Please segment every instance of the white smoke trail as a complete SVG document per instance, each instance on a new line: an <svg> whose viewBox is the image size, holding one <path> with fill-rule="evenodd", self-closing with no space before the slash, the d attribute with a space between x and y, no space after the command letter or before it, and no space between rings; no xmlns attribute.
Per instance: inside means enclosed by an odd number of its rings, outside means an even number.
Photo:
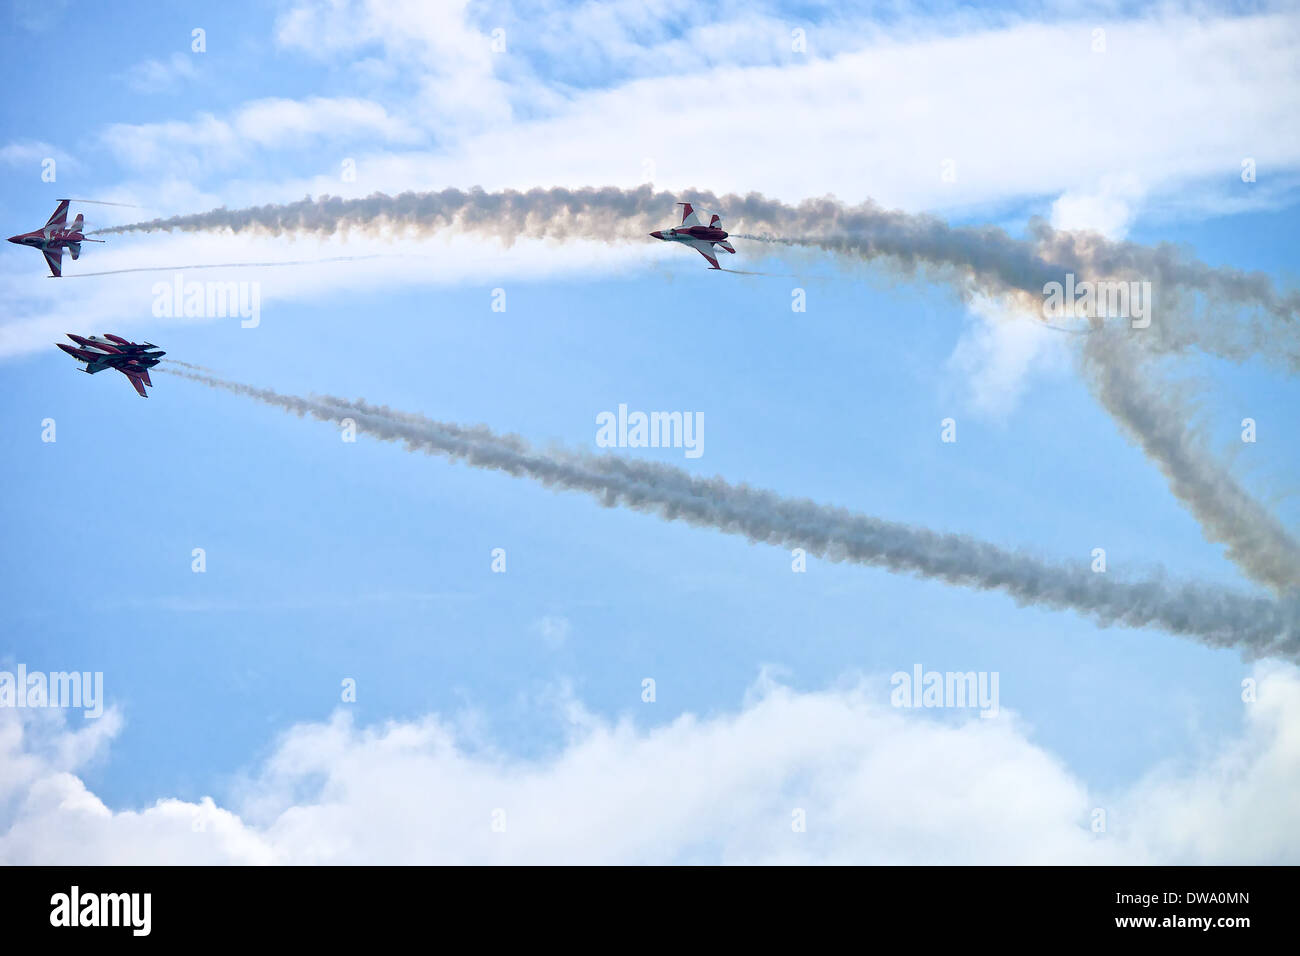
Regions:
<svg viewBox="0 0 1300 956"><path fill-rule="evenodd" d="M1143 581L1124 581L1111 574L1093 574L1087 567L1056 565L962 535L938 533L723 481L695 477L680 469L610 456L536 451L517 436L500 436L483 426L467 428L365 403L330 397L303 398L203 375L172 370L173 374L295 413L335 423L350 417L359 430L382 440L404 442L409 450L455 458L474 466L531 478L551 488L586 492L607 506L620 506L789 548L800 547L817 556L907 572L953 584L1008 593L1018 604L1075 609L1104 625L1153 626L1217 647L1237 647L1249 656L1277 655L1300 660L1300 599L1278 601L1236 593L1217 586L1169 583L1159 577Z"/></svg>

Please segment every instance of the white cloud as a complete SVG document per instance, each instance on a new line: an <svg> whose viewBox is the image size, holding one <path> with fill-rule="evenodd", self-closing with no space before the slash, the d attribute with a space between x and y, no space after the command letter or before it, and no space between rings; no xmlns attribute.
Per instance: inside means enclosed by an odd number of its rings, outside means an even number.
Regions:
<svg viewBox="0 0 1300 956"><path fill-rule="evenodd" d="M637 79L612 88L577 92L552 113L468 137L443 154L372 158L379 189L431 182L502 186L636 184L645 178L645 160L652 161L656 183L673 189L701 185L720 191L758 189L790 200L830 192L852 202L868 197L905 208L955 208L1100 188L1118 167L1153 196L1197 185L1208 204L1220 201L1206 182L1232 183L1243 154L1270 156L1277 169L1300 166L1300 144L1289 118L1300 111L1300 69L1292 53L1300 38L1300 21L1280 14L1218 19L1171 15L1108 24L1109 51L1091 52L1092 23L1018 24L956 36L915 34L896 40L871 31L851 52L779 65L719 65L707 70ZM956 181L942 180L943 161L953 160ZM1215 63L1216 71L1190 67L1190 63Z"/></svg>
<svg viewBox="0 0 1300 956"><path fill-rule="evenodd" d="M119 161L132 168L164 170L176 175L194 178L234 167L256 149L281 149L300 150L308 145L362 138L369 144L408 145L423 140L423 133L403 119L390 115L381 104L361 99L312 97L305 100L270 98L248 102L227 119L203 113L191 120L140 124L111 124L102 132L102 140Z"/></svg>
<svg viewBox="0 0 1300 956"><path fill-rule="evenodd" d="M562 647L567 640L571 629L571 623L568 618L556 615L547 615L534 622L533 626L549 649L555 650Z"/></svg>
<svg viewBox="0 0 1300 956"><path fill-rule="evenodd" d="M507 87L495 74L496 56L491 49L491 28L481 29L469 23L468 0L446 0L434 3L418 0L306 0L281 16L277 24L277 40L282 46L322 58L380 47L388 60L403 64L419 80L419 90L411 109L433 125L449 125L458 128L478 128L511 118Z"/></svg>
<svg viewBox="0 0 1300 956"><path fill-rule="evenodd" d="M57 165L66 169L75 168L76 163L67 153L47 142L34 140L24 140L9 142L0 148L0 163L17 167L29 166L34 180L42 174L42 164L49 159L54 159Z"/></svg>
<svg viewBox="0 0 1300 956"><path fill-rule="evenodd" d="M166 326L182 326L204 321L240 322L234 317L154 316L155 285L173 283L177 271L185 282L257 282L262 323L275 323L281 302L327 302L340 294L377 293L404 285L432 286L499 279L505 274L516 280L591 273L619 274L674 260L685 269L679 250L652 241L640 246L573 241L557 254L555 244L544 240L519 240L507 248L493 239L474 236L441 236L423 240L354 235L326 240L201 233L174 236L110 237L105 245L93 247L75 263L64 257L65 276L56 282L46 278L44 263L36 252L19 252L5 261L0 286L9 309L0 330L0 358L51 349L51 343L62 338L72 313L83 329L108 329L129 336L139 331L165 347ZM257 328L244 328L239 334L256 337ZM243 262L245 267L199 268ZM352 262L327 261L348 256ZM126 271L115 275L84 274ZM300 263L277 267L276 262Z"/></svg>
<svg viewBox="0 0 1300 956"><path fill-rule="evenodd" d="M543 75L503 68L515 54L491 54L488 22L470 23L466 4L331 2L301 3L279 21L278 40L286 47L321 57L361 57L351 65L377 81L375 50L384 53L385 74L405 81L382 99L388 110L364 100L334 120L341 133L374 131L379 142L362 158L368 174L352 191L420 189L431 183L499 187L637 185L648 177L667 189L759 190L790 200L829 193L854 202L868 197L907 209L955 209L1056 196L1055 221L1121 233L1148 201L1172 197L1208 212L1255 201L1300 164L1300 140L1290 119L1300 111L1300 19L1284 14L1218 17L1166 12L1136 19L1106 21L1106 52L1092 51L1094 20L978 26L969 15L908 21L886 33L878 24L850 20L819 28L818 56L773 52L789 39L789 23L750 16L693 24L680 38L625 4L602 15L562 15L541 34L542 49L558 54L565 44L642 52L632 80L597 89L548 85ZM243 138L268 149L323 135L343 101L317 100L269 109L253 103L231 121L200 116L189 123L110 127L109 140L128 163L163 165L169 153L200 150L194 174L241 159ZM323 174L263 184L260 202L349 189ZM1249 186L1236 180L1243 156L1258 157L1268 175ZM426 135L438 150L393 154L386 147L419 144ZM940 175L951 159L954 182Z"/></svg>
<svg viewBox="0 0 1300 956"><path fill-rule="evenodd" d="M1111 239L1123 239L1135 215L1136 208L1144 198L1143 191L1134 175L1105 176L1095 189L1069 189L1054 201L1050 218L1053 228L1069 231L1089 231L1098 233Z"/></svg>
<svg viewBox="0 0 1300 956"><path fill-rule="evenodd" d="M175 52L166 60L150 59L137 64L128 71L126 78L129 85L138 92L151 93L163 93L174 92L181 81L193 79L197 75L192 54Z"/></svg>
<svg viewBox="0 0 1300 956"><path fill-rule="evenodd" d="M688 715L648 731L626 720L611 724L573 704L559 709L569 722L567 743L551 757L529 761L464 743L456 723L435 716L359 728L347 713L291 729L247 780L237 813L214 803L163 799L143 810L112 811L74 773L87 749L38 732L15 711L0 712L0 763L6 768L0 863L17 864L188 862L277 863L567 863L707 861L754 863L1296 863L1300 852L1300 682L1294 668L1261 667L1258 703L1247 704L1241 734L1192 768L1159 767L1134 786L1112 795L1093 794L1058 759L1031 741L1026 728L1007 709L995 720L936 718L932 713L891 709L884 679L802 694L762 677L739 711L703 718ZM1094 833L1090 826L1096 807L1107 811L1107 833ZM806 813L806 833L791 829L795 810ZM491 829L496 810L504 811L505 832Z"/></svg>
<svg viewBox="0 0 1300 956"><path fill-rule="evenodd" d="M1026 313L1020 305L1010 301L977 296L969 304L970 321L966 326L948 361L948 367L958 374L958 379L966 390L972 411L989 419L1001 420L1012 412L1033 375L1067 370L1071 335L1058 329L1045 327L1041 317Z"/></svg>

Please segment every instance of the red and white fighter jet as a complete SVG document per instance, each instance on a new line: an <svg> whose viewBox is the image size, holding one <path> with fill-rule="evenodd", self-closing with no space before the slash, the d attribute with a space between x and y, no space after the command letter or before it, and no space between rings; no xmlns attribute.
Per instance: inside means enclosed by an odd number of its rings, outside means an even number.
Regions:
<svg viewBox="0 0 1300 956"><path fill-rule="evenodd" d="M720 269L714 250L714 245L733 255L736 251L726 240L729 234L721 228L721 218L714 213L708 226L702 225L691 203L676 203L683 208L682 219L679 226L670 229L651 232L650 236L660 240L682 242L694 248L710 262L711 268Z"/></svg>
<svg viewBox="0 0 1300 956"><path fill-rule="evenodd" d="M151 343L134 343L120 336L108 332L103 336L82 336L68 332L67 337L76 343L77 347L56 343L59 348L79 361L86 363L85 372L94 374L105 369L116 369L127 377L141 397L148 397L144 387L152 385L148 370L159 363L165 353Z"/></svg>
<svg viewBox="0 0 1300 956"><path fill-rule="evenodd" d="M83 233L84 221L82 214L78 213L70 226L66 221L70 200L62 199L49 219L42 229L10 237L9 242L39 249L46 258L52 277L60 277L63 250L67 247L73 260L79 259L82 242L103 242L103 240L86 239Z"/></svg>

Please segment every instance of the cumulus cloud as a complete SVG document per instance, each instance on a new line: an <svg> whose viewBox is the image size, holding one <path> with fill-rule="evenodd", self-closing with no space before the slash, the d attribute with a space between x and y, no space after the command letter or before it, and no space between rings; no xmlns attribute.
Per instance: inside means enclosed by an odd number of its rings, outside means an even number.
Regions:
<svg viewBox="0 0 1300 956"><path fill-rule="evenodd" d="M949 367L957 373L973 412L990 419L1003 420L1012 412L1034 375L1060 372L1069 368L1069 336L1054 328L1046 328L1041 321L994 298L976 294L968 304L970 319L949 360Z"/></svg>
<svg viewBox="0 0 1300 956"><path fill-rule="evenodd" d="M787 199L804 196L810 183L853 203L869 196L905 209L948 208L1078 192L1059 212L1078 211L1086 194L1108 198L1107 225L1128 220L1145 196L1178 193L1210 203L1223 191L1205 184L1235 182L1244 142L1283 170L1300 166L1300 145L1289 133L1289 120L1300 108L1300 85L1293 51L1300 38L1300 21L1282 14L1227 18L1164 14L1108 24L1106 53L1091 50L1094 22L1020 23L947 36L939 22L900 36L845 26L834 56L748 66L722 61L701 72L695 51L683 44L671 52L692 67L573 93L507 126L489 124L443 153L390 157L384 162L385 190L459 181L467 167L486 188L655 182L672 190L707 183L722 191L758 190ZM1119 155L1134 184L1108 183ZM1229 65L1219 72L1190 69L1198 61ZM1098 197L1093 212L1070 220L1100 222ZM682 149L680 143L709 143L713 149ZM1204 187L1189 195L1183 187L1193 181ZM950 159L953 177L942 176Z"/></svg>
<svg viewBox="0 0 1300 956"><path fill-rule="evenodd" d="M1246 705L1241 733L1191 767L1162 766L1116 794L1093 793L1061 760L1032 740L1028 728L1005 707L997 719L890 708L887 678L863 679L818 692L799 693L763 674L738 709L704 718L688 715L650 729L630 718L608 721L571 702L556 709L566 723L565 743L549 756L526 760L468 740L459 722L439 715L361 727L343 710L326 722L294 726L247 778L236 807L164 798L143 809L110 810L75 773L88 748L62 745L64 738L97 733L101 746L111 734L97 729L41 735L15 711L0 712L0 765L5 766L0 861L7 864L194 863L1294 863L1300 860L1300 806L1291 798L1300 782L1300 678L1292 667L1258 668L1258 700ZM1105 810L1106 832L1093 830L1097 809Z"/></svg>
<svg viewBox="0 0 1300 956"><path fill-rule="evenodd" d="M434 4L417 0L301 0L278 19L275 38L280 45L314 57L325 58L375 48L383 49L386 59L403 65L405 74L415 78L418 93L411 107L431 123L477 129L510 118L509 92L495 72L498 55L493 52L492 32L497 26L480 26L472 22L468 0L446 0Z"/></svg>
<svg viewBox="0 0 1300 956"><path fill-rule="evenodd" d="M1137 208L1144 197L1144 191L1134 175L1107 176L1094 188L1068 189L1053 202L1050 218L1051 226L1056 230L1096 232L1110 239L1123 239L1126 235Z"/></svg>

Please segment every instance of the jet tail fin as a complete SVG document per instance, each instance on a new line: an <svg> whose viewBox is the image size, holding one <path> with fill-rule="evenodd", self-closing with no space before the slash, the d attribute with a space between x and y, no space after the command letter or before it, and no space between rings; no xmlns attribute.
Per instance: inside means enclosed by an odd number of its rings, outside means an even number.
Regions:
<svg viewBox="0 0 1300 956"><path fill-rule="evenodd" d="M81 232L84 230L84 219L82 214L78 213L75 217L72 224L72 231Z"/></svg>
<svg viewBox="0 0 1300 956"><path fill-rule="evenodd" d="M78 241L77 243L69 243L68 247L71 257L74 261L78 259L81 251L81 245Z"/></svg>
<svg viewBox="0 0 1300 956"><path fill-rule="evenodd" d="M720 240L716 242L717 246L725 250L726 252L734 254L735 250L731 244L725 240Z"/></svg>

